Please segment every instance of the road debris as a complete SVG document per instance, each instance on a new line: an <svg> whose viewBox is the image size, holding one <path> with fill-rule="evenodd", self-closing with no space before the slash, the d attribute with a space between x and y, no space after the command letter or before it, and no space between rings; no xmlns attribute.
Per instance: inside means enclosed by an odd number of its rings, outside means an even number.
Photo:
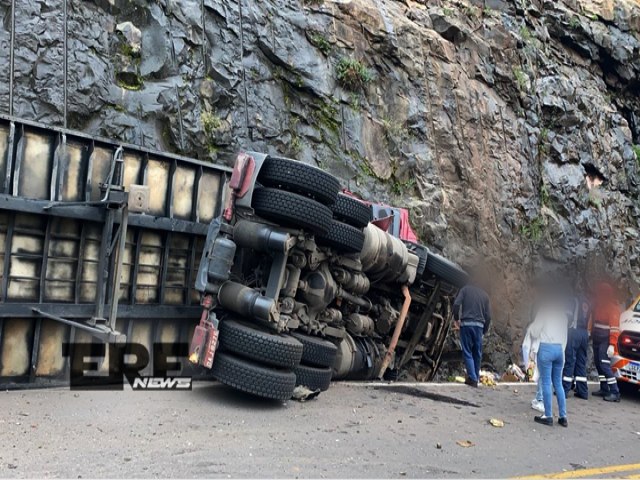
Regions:
<svg viewBox="0 0 640 480"><path fill-rule="evenodd" d="M292 399L296 400L300 402L305 402L315 398L321 393L321 389L312 390L304 386L300 385L301 386L296 386L293 392ZM355 414L355 408L354 411Z"/></svg>
<svg viewBox="0 0 640 480"><path fill-rule="evenodd" d="M489 420L489 422L490 424L495 427L500 428L504 427L504 423L502 420L494 418L493 418Z"/></svg>
<svg viewBox="0 0 640 480"><path fill-rule="evenodd" d="M481 370L480 373L480 383L485 386L489 386L492 387L496 385L497 381L497 375L489 371L485 370Z"/></svg>
<svg viewBox="0 0 640 480"><path fill-rule="evenodd" d="M457 444L458 445L464 448L467 448L475 446L475 443L472 442L468 440L460 440L456 442Z"/></svg>
<svg viewBox="0 0 640 480"><path fill-rule="evenodd" d="M522 382L526 381L527 377L525 373L523 372L521 368L514 364L511 364L502 376L500 380L504 382Z"/></svg>

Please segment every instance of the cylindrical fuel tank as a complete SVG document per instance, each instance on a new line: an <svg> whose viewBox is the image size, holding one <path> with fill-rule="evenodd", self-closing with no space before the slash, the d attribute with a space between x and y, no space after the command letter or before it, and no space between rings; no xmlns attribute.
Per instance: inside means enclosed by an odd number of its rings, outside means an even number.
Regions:
<svg viewBox="0 0 640 480"><path fill-rule="evenodd" d="M382 352L371 338L365 337L356 337L346 334L338 345L338 351L334 365L334 369L333 379L342 379L363 380L374 379L380 366L384 352Z"/></svg>
<svg viewBox="0 0 640 480"><path fill-rule="evenodd" d="M377 227L373 224L369 224L364 230L365 236L365 241L360 257L363 269L374 282L382 281L404 283L414 283L418 262L418 257L409 251L402 241Z"/></svg>

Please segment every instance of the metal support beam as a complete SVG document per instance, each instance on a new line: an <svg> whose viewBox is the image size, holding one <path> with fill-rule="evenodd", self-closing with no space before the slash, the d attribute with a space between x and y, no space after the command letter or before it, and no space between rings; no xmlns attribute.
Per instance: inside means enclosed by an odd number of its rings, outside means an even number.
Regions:
<svg viewBox="0 0 640 480"><path fill-rule="evenodd" d="M120 293L120 289L122 269L122 264L125 252L127 231L128 208L126 204L125 204L122 211L122 220L119 232L118 243L118 247L115 254L113 265L111 285L112 285L112 291L110 296L111 304L109 316L107 325L111 330L115 330L118 304Z"/></svg>
<svg viewBox="0 0 640 480"><path fill-rule="evenodd" d="M400 368L408 362L415 351L416 347L423 337L427 329L434 312L440 292L441 284L440 280L437 280L430 296L429 301L408 344L400 361L396 368Z"/></svg>
<svg viewBox="0 0 640 480"><path fill-rule="evenodd" d="M25 318L38 318L39 314L34 311L38 310L53 315L66 317L66 319L75 320L89 319L95 310L95 304L81 304L77 305L60 303L15 303L0 303L0 319ZM172 319L181 318L197 320L202 312L202 307L197 305L188 306L180 305L136 304L138 305L119 304L117 310L117 317L123 319ZM110 303L105 306L110 310Z"/></svg>
<svg viewBox="0 0 640 480"><path fill-rule="evenodd" d="M86 331L95 337L98 338L104 342L111 343L124 343L126 340L126 335L120 333L112 330L106 326L102 325L98 325L92 326L85 323L67 319L63 317L46 312L37 308L33 308L33 312L43 317L63 323L78 329Z"/></svg>

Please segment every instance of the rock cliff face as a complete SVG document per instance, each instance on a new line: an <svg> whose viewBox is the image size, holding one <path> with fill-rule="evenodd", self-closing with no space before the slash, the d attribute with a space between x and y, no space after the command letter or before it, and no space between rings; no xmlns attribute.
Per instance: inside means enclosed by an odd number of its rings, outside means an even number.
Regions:
<svg viewBox="0 0 640 480"><path fill-rule="evenodd" d="M593 269L607 267L634 290L640 278L638 234L640 145L640 6L631 0L486 0L450 1L343 0L66 0L43 0L16 1L0 0L0 63L0 111L51 124L69 127L204 159L229 162L240 148L280 153L327 168L363 197L411 208L413 225L424 242L460 262L479 254L489 259L496 271L494 297L497 331L508 341L516 337L520 323L524 281L539 265L568 263Z"/></svg>

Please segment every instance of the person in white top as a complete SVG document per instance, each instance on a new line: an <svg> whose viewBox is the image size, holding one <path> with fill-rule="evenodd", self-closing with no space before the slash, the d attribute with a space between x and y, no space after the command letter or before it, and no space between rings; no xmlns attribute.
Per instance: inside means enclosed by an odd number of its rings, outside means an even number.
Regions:
<svg viewBox="0 0 640 480"><path fill-rule="evenodd" d="M562 374L564 363L564 352L567 341L568 319L566 312L566 299L561 288L555 288L552 284L547 284L543 293L532 324L529 329L532 340L540 342L537 354L537 364L540 376L539 381L542 387L544 410L544 415L534 417L534 421L549 426L553 426L552 401L553 397L552 384L556 394L559 412L558 423L564 427L568 426L566 407L566 399L562 382Z"/></svg>
<svg viewBox="0 0 640 480"><path fill-rule="evenodd" d="M531 402L531 408L540 412L545 413L543 400L542 385L539 379L539 371L537 363L537 354L540 344L539 339L532 339L530 331L530 327L528 327L526 333L522 346L522 358L526 369L529 365L533 365L532 380L537 383L537 388L535 397Z"/></svg>

